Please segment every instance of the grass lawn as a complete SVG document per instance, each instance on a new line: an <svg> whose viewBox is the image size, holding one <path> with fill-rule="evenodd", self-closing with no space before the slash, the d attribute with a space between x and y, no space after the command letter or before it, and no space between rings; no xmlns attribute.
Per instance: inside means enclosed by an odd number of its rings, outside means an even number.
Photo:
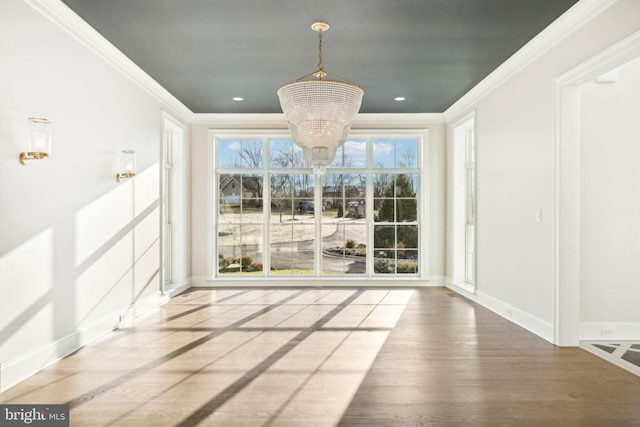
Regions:
<svg viewBox="0 0 640 427"><path fill-rule="evenodd" d="M312 270L290 269L286 269L282 270L272 270L269 275L313 275L316 273ZM224 272L220 273L221 276L232 275L240 275L244 276L249 275L262 275L263 271L255 271L251 272ZM323 272L323 274L327 275L342 274L337 272Z"/></svg>

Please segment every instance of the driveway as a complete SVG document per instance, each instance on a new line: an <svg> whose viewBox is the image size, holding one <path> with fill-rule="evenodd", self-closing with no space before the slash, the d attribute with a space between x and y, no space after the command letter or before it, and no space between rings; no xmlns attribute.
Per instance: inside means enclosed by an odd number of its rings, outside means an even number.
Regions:
<svg viewBox="0 0 640 427"><path fill-rule="evenodd" d="M314 270L314 216L306 214L272 216L275 226L271 230L271 264L272 268L285 270L289 269ZM323 217L322 230L322 247L332 247L344 245L344 236L337 232L340 224L361 224L361 227L349 227L348 236L358 242L365 242L366 235L365 219L348 219ZM241 225L245 243L242 247L242 256L250 256L254 262L263 263L261 249L262 235L264 228L262 224L263 215L259 214L246 214L242 216L243 224ZM366 263L364 259L359 257L342 257L323 253L321 271L354 274L364 274ZM224 226L224 235L218 237L218 244L220 253L237 258L241 256L237 241L240 225ZM229 216L225 214L225 219L232 220ZM294 226L290 227L285 226L293 222Z"/></svg>

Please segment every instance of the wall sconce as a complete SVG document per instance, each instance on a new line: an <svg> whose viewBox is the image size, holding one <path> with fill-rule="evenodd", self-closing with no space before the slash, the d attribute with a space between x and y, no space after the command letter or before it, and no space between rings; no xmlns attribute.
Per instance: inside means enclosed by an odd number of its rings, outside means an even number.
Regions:
<svg viewBox="0 0 640 427"><path fill-rule="evenodd" d="M116 179L119 183L124 179L128 179L134 177L136 174L136 154L134 150L122 150L121 155L121 162L122 160L121 168L121 172L116 175Z"/></svg>
<svg viewBox="0 0 640 427"><path fill-rule="evenodd" d="M45 118L28 118L29 133L28 146L27 152L22 152L19 157L21 165L26 165L26 160L31 160L42 159L49 156L51 152L51 121Z"/></svg>

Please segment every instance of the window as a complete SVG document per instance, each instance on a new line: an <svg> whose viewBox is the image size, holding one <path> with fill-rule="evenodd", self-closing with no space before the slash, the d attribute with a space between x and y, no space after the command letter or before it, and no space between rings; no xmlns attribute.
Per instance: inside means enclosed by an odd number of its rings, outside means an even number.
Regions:
<svg viewBox="0 0 640 427"><path fill-rule="evenodd" d="M476 155L475 128L475 119L472 114L453 126L453 159L452 163L453 201L452 227L453 233L452 243L453 273L453 284L469 292L475 293L476 257L476 168L475 159Z"/></svg>
<svg viewBox="0 0 640 427"><path fill-rule="evenodd" d="M307 173L275 173L270 175L271 189L271 207L269 240L270 254L270 271L274 274L305 275L315 275L315 249L314 245L316 224L315 219L314 198L315 176Z"/></svg>
<svg viewBox="0 0 640 427"><path fill-rule="evenodd" d="M475 230L476 188L475 153L475 141L473 129L468 129L465 135L465 226L465 281L473 285L475 281Z"/></svg>
<svg viewBox="0 0 640 427"><path fill-rule="evenodd" d="M404 274L408 273L413 274L418 273L418 236L419 238L417 207L417 174L392 173L375 175L375 181L379 183L379 192L374 199L374 206L378 212L375 217L374 236L375 273L380 274L397 273Z"/></svg>
<svg viewBox="0 0 640 427"><path fill-rule="evenodd" d="M317 176L303 158L302 151L290 138L265 131L260 137L238 138L214 133L215 156L213 173L215 201L213 248L215 260L214 276L228 278L253 276L317 278L322 277L421 277L421 228L420 213L422 209L420 156L423 135L414 131L409 137L369 136L351 138L340 148L325 175Z"/></svg>
<svg viewBox="0 0 640 427"><path fill-rule="evenodd" d="M322 251L322 271L326 274L346 274L363 275L367 273L367 229L366 190L367 174L345 173L335 173L329 172L323 178L322 200L324 209L327 214L322 216L322 234L323 238Z"/></svg>

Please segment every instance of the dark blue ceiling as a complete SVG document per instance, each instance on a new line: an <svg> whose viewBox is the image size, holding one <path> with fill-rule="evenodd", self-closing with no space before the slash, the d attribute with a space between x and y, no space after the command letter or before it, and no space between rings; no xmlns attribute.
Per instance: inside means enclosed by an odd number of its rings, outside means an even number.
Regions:
<svg viewBox="0 0 640 427"><path fill-rule="evenodd" d="M315 70L318 62L317 34L309 28L314 21L327 21L331 27L323 36L323 62L326 70L362 85L365 92L361 113L435 113L444 111L492 71L573 5L577 0L217 0L63 0L66 4L190 109L197 113L268 113L281 112L276 92L279 87ZM407 97L405 102L393 101L398 96ZM237 96L245 98L242 102L232 101Z"/></svg>

